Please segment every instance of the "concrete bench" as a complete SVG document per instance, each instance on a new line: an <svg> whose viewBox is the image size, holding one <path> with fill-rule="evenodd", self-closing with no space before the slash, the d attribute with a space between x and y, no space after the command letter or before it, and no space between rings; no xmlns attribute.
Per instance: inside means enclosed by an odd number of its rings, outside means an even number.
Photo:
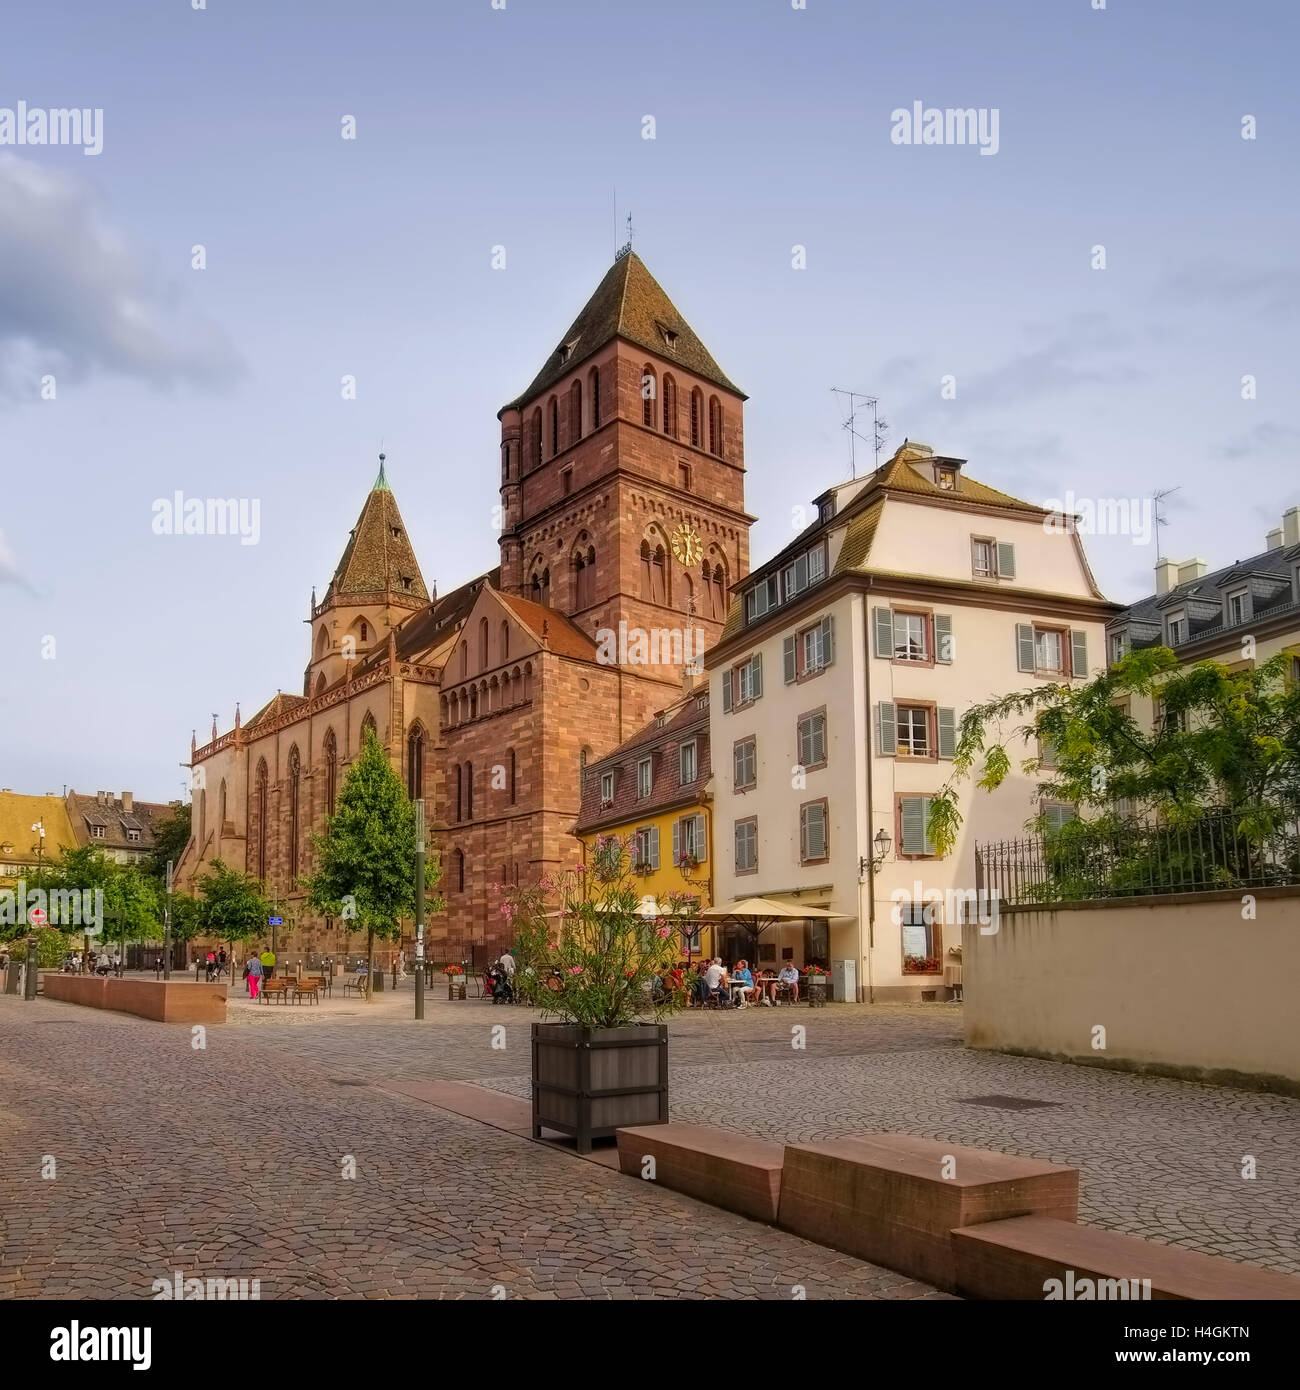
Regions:
<svg viewBox="0 0 1300 1390"><path fill-rule="evenodd" d="M1074 1168L900 1134L871 1134L785 1147L778 1225L795 1234L952 1291L956 1278L951 1230L1025 1214L1041 1214L1071 1223L1077 1216L1078 1171Z"/></svg>
<svg viewBox="0 0 1300 1390"><path fill-rule="evenodd" d="M1057 1279L1062 1287L1050 1291L1058 1298L1101 1299L1204 1300L1300 1300L1300 1278L1104 1230L1040 1216L1022 1216L952 1231L957 1292L969 1298L1043 1300L1048 1296L1047 1281ZM1143 1280L1150 1280L1149 1292L1143 1289Z"/></svg>
<svg viewBox="0 0 1300 1390"><path fill-rule="evenodd" d="M654 1157L656 1183L759 1221L774 1223L778 1218L783 1156L783 1145L711 1127L682 1123L618 1128L617 1139L620 1168L623 1173L641 1179L645 1157Z"/></svg>

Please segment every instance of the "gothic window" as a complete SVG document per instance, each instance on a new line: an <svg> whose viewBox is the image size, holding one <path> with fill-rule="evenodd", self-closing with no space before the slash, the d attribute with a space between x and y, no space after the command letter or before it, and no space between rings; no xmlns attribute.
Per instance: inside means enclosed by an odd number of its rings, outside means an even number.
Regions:
<svg viewBox="0 0 1300 1390"><path fill-rule="evenodd" d="M592 430L599 428L601 420L600 383L599 368L593 367L589 374L589 386L591 402Z"/></svg>
<svg viewBox="0 0 1300 1390"><path fill-rule="evenodd" d="M453 851L453 878L457 892L463 892L465 887L465 856L463 851L458 848Z"/></svg>
<svg viewBox="0 0 1300 1390"><path fill-rule="evenodd" d="M500 646L499 657L500 661L504 663L509 657L509 623L503 620L500 626Z"/></svg>
<svg viewBox="0 0 1300 1390"><path fill-rule="evenodd" d="M329 634L327 626L323 623L319 630L317 642L316 653L318 659L324 656L328 653L330 646Z"/></svg>
<svg viewBox="0 0 1300 1390"><path fill-rule="evenodd" d="M695 614L696 610L695 594L693 581L687 573L682 576L683 582L683 612L689 615Z"/></svg>
<svg viewBox="0 0 1300 1390"><path fill-rule="evenodd" d="M225 779L222 779L219 789L219 826L218 831L219 835L227 819L227 788Z"/></svg>
<svg viewBox="0 0 1300 1390"><path fill-rule="evenodd" d="M413 801L420 799L423 795L423 751L424 735L422 727L418 723L412 727L408 736L407 759L407 785L408 797Z"/></svg>
<svg viewBox="0 0 1300 1390"><path fill-rule="evenodd" d="M534 571L530 584L530 599L534 602L540 604L542 600L541 597L541 582L540 575Z"/></svg>
<svg viewBox="0 0 1300 1390"><path fill-rule="evenodd" d="M268 798L268 771L265 759L260 759L257 769L255 783L255 812L257 827L257 855L256 859L257 877L264 881L266 877L267 867L267 847L268 833L267 820Z"/></svg>
<svg viewBox="0 0 1300 1390"><path fill-rule="evenodd" d="M463 818L463 771L459 763L455 769L455 820L459 823Z"/></svg>
<svg viewBox="0 0 1300 1390"><path fill-rule="evenodd" d="M588 547L585 553L580 549L573 556L575 609L580 610L590 606L594 601L595 553L593 547Z"/></svg>
<svg viewBox="0 0 1300 1390"><path fill-rule="evenodd" d="M559 452L559 442L558 407L556 398L552 395L548 404L550 448L551 458Z"/></svg>
<svg viewBox="0 0 1300 1390"><path fill-rule="evenodd" d="M650 545L648 540L643 540L640 549L641 573L641 587L642 597L648 600L652 597L651 561L652 554Z"/></svg>
<svg viewBox="0 0 1300 1390"><path fill-rule="evenodd" d="M326 680L325 673L322 671L319 676L316 688L316 695L319 696L326 690Z"/></svg>
<svg viewBox="0 0 1300 1390"><path fill-rule="evenodd" d="M199 831L198 840L201 847L204 844L206 839L206 788L200 791L199 804Z"/></svg>
<svg viewBox="0 0 1300 1390"><path fill-rule="evenodd" d="M722 453L722 410L720 402L717 397L712 396L709 403L709 452L720 457Z"/></svg>
<svg viewBox="0 0 1300 1390"><path fill-rule="evenodd" d="M530 441L533 451L532 455L534 466L540 466L542 462L542 420L541 411L538 407L533 413L532 420L532 437Z"/></svg>
<svg viewBox="0 0 1300 1390"><path fill-rule="evenodd" d="M711 587L712 591L711 608L713 618L720 621L726 618L725 606L726 602L726 579L721 563L716 563L713 569Z"/></svg>
<svg viewBox="0 0 1300 1390"><path fill-rule="evenodd" d="M369 642L369 631L367 622L363 618L359 625L359 639L362 644Z"/></svg>
<svg viewBox="0 0 1300 1390"><path fill-rule="evenodd" d="M473 763L468 761L465 765L465 817L468 821L473 819Z"/></svg>
<svg viewBox="0 0 1300 1390"><path fill-rule="evenodd" d="M663 433L672 438L677 438L677 401L676 382L670 374L664 374L662 391Z"/></svg>
<svg viewBox="0 0 1300 1390"><path fill-rule="evenodd" d="M489 664L489 644L488 640L489 630L488 621L486 617L480 619L479 632L479 666L481 670L487 668Z"/></svg>
<svg viewBox="0 0 1300 1390"><path fill-rule="evenodd" d="M540 595L540 601L543 606L549 607L551 602L550 579L549 567L543 571L541 578Z"/></svg>
<svg viewBox="0 0 1300 1390"><path fill-rule="evenodd" d="M291 889L295 887L299 871L300 813L300 800L301 772L299 751L295 743L290 750L288 761L289 784L289 876Z"/></svg>
<svg viewBox="0 0 1300 1390"><path fill-rule="evenodd" d="M325 769L324 790L324 808L327 817L332 817L335 812L337 789L337 780L338 764L336 739L333 730L328 729L323 744L323 753Z"/></svg>
<svg viewBox="0 0 1300 1390"><path fill-rule="evenodd" d="M532 694L532 669L531 664L527 664L524 669L522 679L523 683L522 698L524 702L531 700Z"/></svg>
<svg viewBox="0 0 1300 1390"><path fill-rule="evenodd" d="M651 558L651 601L661 604L667 604L666 552L663 545L656 545Z"/></svg>
<svg viewBox="0 0 1300 1390"><path fill-rule="evenodd" d="M582 438L582 389L580 381L575 380L570 388L569 399L569 426L568 443L574 443Z"/></svg>
<svg viewBox="0 0 1300 1390"><path fill-rule="evenodd" d="M368 711L363 720L361 728L361 742L363 746L368 732L377 738L377 728L374 715Z"/></svg>
<svg viewBox="0 0 1300 1390"><path fill-rule="evenodd" d="M644 364L641 379L641 388L643 403L643 424L652 430L655 426L656 378L653 368L648 364Z"/></svg>
<svg viewBox="0 0 1300 1390"><path fill-rule="evenodd" d="M509 751L509 798L511 804L515 804L517 799L517 764L515 751L512 747Z"/></svg>
<svg viewBox="0 0 1300 1390"><path fill-rule="evenodd" d="M692 390L690 404L690 444L696 448L701 446L702 410L703 399L701 390L697 388Z"/></svg>
<svg viewBox="0 0 1300 1390"><path fill-rule="evenodd" d="M477 718L478 712L478 694L477 687L472 687L469 693L469 718L473 719Z"/></svg>

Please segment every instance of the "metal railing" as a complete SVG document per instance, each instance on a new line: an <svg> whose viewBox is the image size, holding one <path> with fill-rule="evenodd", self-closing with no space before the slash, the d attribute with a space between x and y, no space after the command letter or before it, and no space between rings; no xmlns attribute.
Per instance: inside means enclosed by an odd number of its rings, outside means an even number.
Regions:
<svg viewBox="0 0 1300 1390"><path fill-rule="evenodd" d="M1288 819L1263 838L1243 833L1236 812L1214 808L1192 821L1175 825L1156 821L1072 821L1046 835L983 843L975 846L976 889L996 894L1003 906L1300 884L1300 819Z"/></svg>

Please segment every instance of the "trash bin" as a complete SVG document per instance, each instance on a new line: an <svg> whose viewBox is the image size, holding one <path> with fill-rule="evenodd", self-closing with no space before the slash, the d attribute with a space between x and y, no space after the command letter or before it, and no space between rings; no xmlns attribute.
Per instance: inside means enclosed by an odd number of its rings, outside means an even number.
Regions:
<svg viewBox="0 0 1300 1390"><path fill-rule="evenodd" d="M375 993L383 991L385 986L385 973L382 968L376 968L373 974L371 989Z"/></svg>
<svg viewBox="0 0 1300 1390"><path fill-rule="evenodd" d="M4 993L16 995L19 991L21 965L18 961L11 959L5 969L3 985Z"/></svg>

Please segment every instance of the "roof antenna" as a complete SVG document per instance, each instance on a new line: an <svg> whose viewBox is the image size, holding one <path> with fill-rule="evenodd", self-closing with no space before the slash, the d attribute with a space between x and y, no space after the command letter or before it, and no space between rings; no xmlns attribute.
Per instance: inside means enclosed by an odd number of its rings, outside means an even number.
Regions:
<svg viewBox="0 0 1300 1390"><path fill-rule="evenodd" d="M615 260L621 259L631 253L633 245L633 241L635 230L632 224L632 217L630 213L626 216L627 239L623 246L617 250Z"/></svg>
<svg viewBox="0 0 1300 1390"><path fill-rule="evenodd" d="M879 401L877 397L841 388L831 388L833 393L847 397L848 412L841 426L849 434L850 450L851 479L856 480L856 456L855 441L859 439L873 446L875 467L879 468L879 457L889 425L879 414ZM856 420L859 403L870 407L872 418L872 433L870 439L858 432Z"/></svg>
<svg viewBox="0 0 1300 1390"><path fill-rule="evenodd" d="M1160 504L1168 497L1181 490L1181 485L1171 488L1158 490L1153 493L1150 499L1153 505L1154 529L1156 548L1156 560L1157 566L1161 561L1160 536L1160 527L1168 524L1167 518L1161 514Z"/></svg>

